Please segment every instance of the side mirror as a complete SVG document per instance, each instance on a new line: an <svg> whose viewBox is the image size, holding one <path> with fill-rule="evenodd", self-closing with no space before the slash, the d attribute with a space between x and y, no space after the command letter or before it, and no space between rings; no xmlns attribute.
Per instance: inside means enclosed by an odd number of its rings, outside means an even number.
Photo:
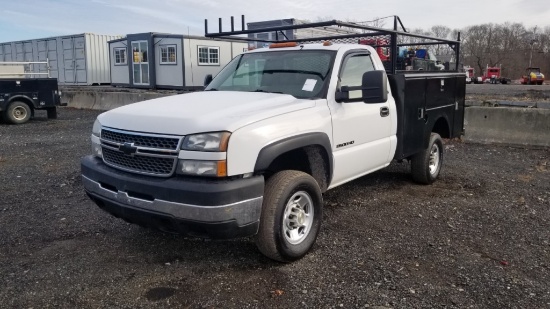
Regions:
<svg viewBox="0 0 550 309"><path fill-rule="evenodd" d="M376 71L370 71L363 74L362 81L362 94L363 102L368 103L382 103L386 102L388 98L387 81L387 76L384 70L378 70Z"/></svg>
<svg viewBox="0 0 550 309"><path fill-rule="evenodd" d="M204 87L206 87L210 84L213 79L213 78L212 74L209 74L205 77L204 82Z"/></svg>
<svg viewBox="0 0 550 309"><path fill-rule="evenodd" d="M335 101L339 103L349 101L349 91L348 86L343 86L339 89L341 90L336 91L335 96Z"/></svg>

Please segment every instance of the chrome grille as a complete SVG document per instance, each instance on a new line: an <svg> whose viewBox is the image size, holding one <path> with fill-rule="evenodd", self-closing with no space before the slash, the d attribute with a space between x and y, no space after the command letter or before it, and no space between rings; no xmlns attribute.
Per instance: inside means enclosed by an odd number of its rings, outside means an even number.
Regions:
<svg viewBox="0 0 550 309"><path fill-rule="evenodd" d="M179 139L178 137L173 138L171 137L164 137L147 135L143 135L132 133L124 133L119 131L115 131L107 129L103 129L101 133L101 137L102 139L122 144L125 143L134 143L135 146L142 147L165 149L176 150L178 149Z"/></svg>
<svg viewBox="0 0 550 309"><path fill-rule="evenodd" d="M148 134L143 134L112 129L102 128L100 140L102 145L103 161L108 165L125 171L155 176L166 177L170 176L174 173L177 163L177 159L180 143L183 137L179 136L172 136Z"/></svg>
<svg viewBox="0 0 550 309"><path fill-rule="evenodd" d="M119 151L103 147L103 156L104 160L114 166L119 167L125 170L137 171L138 172L158 175L160 176L169 175L172 173L175 162L175 158L166 158L143 156L136 155L132 156L128 156Z"/></svg>

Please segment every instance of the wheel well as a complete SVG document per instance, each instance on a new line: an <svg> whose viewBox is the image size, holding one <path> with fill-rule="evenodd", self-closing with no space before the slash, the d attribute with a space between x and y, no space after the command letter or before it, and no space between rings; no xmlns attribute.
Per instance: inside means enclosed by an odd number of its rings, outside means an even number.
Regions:
<svg viewBox="0 0 550 309"><path fill-rule="evenodd" d="M278 172L285 170L296 170L301 171L310 175L317 181L322 192L326 191L330 182L331 177L329 164L328 162L329 158L324 148L319 145L313 145L292 150L279 155L269 164L268 168L263 172L267 179Z"/></svg>
<svg viewBox="0 0 550 309"><path fill-rule="evenodd" d="M440 117L436 122L433 127L432 132L437 133L443 138L450 138L450 132L449 125L447 121L444 117Z"/></svg>
<svg viewBox="0 0 550 309"><path fill-rule="evenodd" d="M15 97L10 99L7 105L7 109L8 108L10 104L16 101L19 101L24 103L28 105L32 113L34 113L34 109L33 102L30 100L28 98L19 96L20 97Z"/></svg>

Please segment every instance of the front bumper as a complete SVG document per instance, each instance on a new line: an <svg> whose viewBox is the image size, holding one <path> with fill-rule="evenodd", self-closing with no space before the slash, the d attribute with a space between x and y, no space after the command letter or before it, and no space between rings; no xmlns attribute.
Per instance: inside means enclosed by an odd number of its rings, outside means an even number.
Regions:
<svg viewBox="0 0 550 309"><path fill-rule="evenodd" d="M83 185L88 195L99 207L112 214L133 223L166 231L203 237L222 238L230 238L254 235L258 229L263 197L264 180L262 176L240 179L229 180L184 178L180 177L164 178L145 176L123 172L107 166L98 158L91 156L82 158L81 164Z"/></svg>

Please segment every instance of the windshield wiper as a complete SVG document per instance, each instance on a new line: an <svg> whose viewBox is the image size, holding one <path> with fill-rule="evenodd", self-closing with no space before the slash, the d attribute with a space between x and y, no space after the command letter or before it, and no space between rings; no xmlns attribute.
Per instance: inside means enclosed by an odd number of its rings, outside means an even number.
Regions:
<svg viewBox="0 0 550 309"><path fill-rule="evenodd" d="M269 91L264 90L260 89L257 89L251 92L257 92L270 93L283 94L283 92Z"/></svg>
<svg viewBox="0 0 550 309"><path fill-rule="evenodd" d="M211 88L206 90L204 91L217 91L219 90L215 88Z"/></svg>

